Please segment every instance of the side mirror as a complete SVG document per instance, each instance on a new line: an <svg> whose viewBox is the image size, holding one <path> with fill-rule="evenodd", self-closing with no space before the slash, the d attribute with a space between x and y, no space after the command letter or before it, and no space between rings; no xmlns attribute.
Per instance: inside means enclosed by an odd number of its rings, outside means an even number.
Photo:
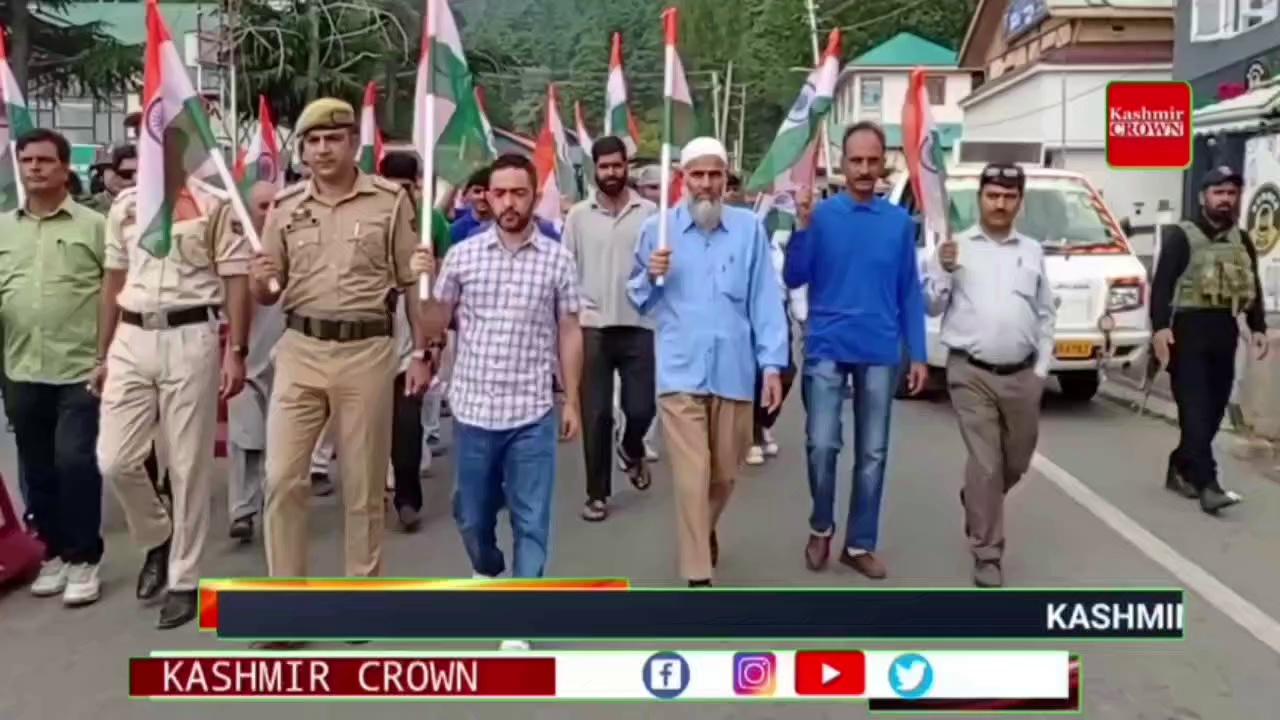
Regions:
<svg viewBox="0 0 1280 720"><path fill-rule="evenodd" d="M1130 218L1126 217L1121 219L1119 224L1122 231L1126 236L1133 236L1133 230Z"/></svg>

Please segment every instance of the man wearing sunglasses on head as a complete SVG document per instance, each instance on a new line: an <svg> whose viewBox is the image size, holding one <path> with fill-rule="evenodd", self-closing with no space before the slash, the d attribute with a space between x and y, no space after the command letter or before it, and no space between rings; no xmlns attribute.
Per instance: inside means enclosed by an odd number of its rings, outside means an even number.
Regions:
<svg viewBox="0 0 1280 720"><path fill-rule="evenodd" d="M1039 243L1013 229L1025 192L1025 174L1017 165L991 164L984 169L978 186L979 223L941 241L928 265L925 286L928 313L942 316L941 342L948 348L947 377L949 392L968 454L960 496L965 515L965 527L974 561L973 582L980 587L1000 587L1003 583L1001 561L1004 549L1003 518L1004 498L1029 467L1037 443L1040 402L1052 355L1056 308Z"/></svg>
<svg viewBox="0 0 1280 720"><path fill-rule="evenodd" d="M136 184L137 158L136 146L131 144L116 146L112 151L110 161L103 174L105 189L92 197L88 203L91 208L105 215L109 210L120 193Z"/></svg>

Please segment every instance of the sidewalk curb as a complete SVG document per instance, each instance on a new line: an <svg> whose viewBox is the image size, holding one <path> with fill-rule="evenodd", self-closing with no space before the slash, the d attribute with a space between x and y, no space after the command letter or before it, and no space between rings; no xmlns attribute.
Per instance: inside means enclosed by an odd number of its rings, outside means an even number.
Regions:
<svg viewBox="0 0 1280 720"><path fill-rule="evenodd" d="M1107 401L1136 413L1143 403L1143 391L1122 380L1108 378L1099 388L1100 397ZM1171 401L1152 393L1147 400L1143 415L1177 426L1177 406ZM1232 431L1230 425L1224 422L1222 430Z"/></svg>

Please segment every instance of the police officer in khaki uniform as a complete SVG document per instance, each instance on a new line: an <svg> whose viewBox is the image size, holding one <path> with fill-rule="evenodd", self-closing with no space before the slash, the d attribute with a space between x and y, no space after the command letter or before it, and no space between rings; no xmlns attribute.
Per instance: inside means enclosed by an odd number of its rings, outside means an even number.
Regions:
<svg viewBox="0 0 1280 720"><path fill-rule="evenodd" d="M271 576L307 576L310 457L326 421L332 415L345 513L345 568L348 576L378 575L384 523L383 494L390 452L394 381L398 367L392 311L397 289L413 293L409 305L417 315L417 277L409 265L418 240L413 202L396 183L360 172L356 164L358 141L354 109L346 102L325 98L306 106L296 125L303 160L312 173L311 179L279 192L265 224L262 253L253 260L251 289L263 305L283 301L287 328L277 347L276 375L268 413L264 537ZM430 378L424 342L415 316L415 349L406 380L406 393L421 394Z"/></svg>
<svg viewBox="0 0 1280 720"><path fill-rule="evenodd" d="M103 393L97 455L102 474L119 496L134 541L148 552L136 587L139 599L150 600L168 586L158 625L162 629L178 627L196 616L198 565L209 523L219 400L236 395L243 386L250 302L246 278L252 253L224 193L192 180L175 205L169 254L157 258L140 246L136 190L125 190L113 205L107 221L105 266L98 367L91 382ZM172 496L172 510L163 503L143 466L155 437L166 449ZM225 307L231 337L221 361L219 349L219 311Z"/></svg>

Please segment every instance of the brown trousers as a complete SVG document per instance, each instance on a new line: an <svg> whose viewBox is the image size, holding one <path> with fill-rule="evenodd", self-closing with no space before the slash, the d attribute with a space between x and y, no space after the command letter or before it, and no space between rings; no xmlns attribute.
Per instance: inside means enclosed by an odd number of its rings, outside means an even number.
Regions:
<svg viewBox="0 0 1280 720"><path fill-rule="evenodd" d="M947 379L950 397L957 416L962 437L968 450L963 493L967 535L976 560L1000 560L1004 548L1003 509L1004 497L1028 469L1037 444L1040 404L1044 383L1030 368L1014 374L1002 376L973 366L963 357L952 354L947 363Z"/></svg>
<svg viewBox="0 0 1280 720"><path fill-rule="evenodd" d="M276 577L302 577L307 575L308 515L311 496L310 475L312 453L328 418L332 416L342 496L345 512L345 567L347 576L376 576L380 570L380 555L385 521L383 496L390 453L393 389L397 360L393 338L388 337L349 342L320 341L289 329L277 345L276 373L268 412L264 530L269 573Z"/></svg>
<svg viewBox="0 0 1280 720"><path fill-rule="evenodd" d="M712 579L710 537L732 493L736 475L743 465L752 440L753 416L752 403L704 395L678 394L661 395L658 402L664 441L672 470L676 502L678 548L680 573L687 580Z"/></svg>
<svg viewBox="0 0 1280 720"><path fill-rule="evenodd" d="M210 496L215 480L214 454L216 441L220 357L217 325L212 321L156 331L120 323L106 359L107 377L102 398L97 453L100 470L119 498L133 541L145 551L170 541L168 580L170 590L197 590L200 561L209 526ZM172 507L166 507L144 465L154 445L160 450L158 466L169 470Z"/></svg>

